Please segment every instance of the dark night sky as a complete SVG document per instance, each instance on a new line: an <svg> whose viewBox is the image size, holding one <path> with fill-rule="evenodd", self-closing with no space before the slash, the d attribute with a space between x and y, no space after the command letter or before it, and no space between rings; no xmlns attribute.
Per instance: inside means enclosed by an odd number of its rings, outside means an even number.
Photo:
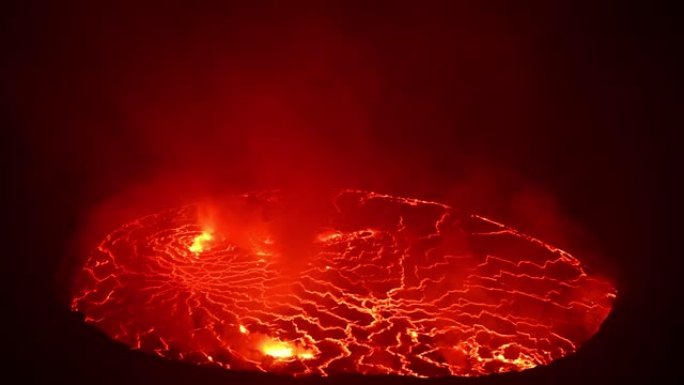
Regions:
<svg viewBox="0 0 684 385"><path fill-rule="evenodd" d="M679 256L671 241L677 231L675 189L679 176L675 115L678 97L676 50L681 44L674 30L675 13L651 2L492 2L458 6L453 2L234 2L139 4L135 2L29 2L2 5L4 138L9 175L5 187L9 227L3 272L9 284L9 353L23 378L78 383L162 383L299 382L265 375L231 373L164 361L120 347L85 325L64 306L66 259L87 214L104 201L138 187L148 196L167 186L158 206L197 192L279 187L350 186L459 203L544 233L544 217L526 197L552 197L553 205L588 235L618 283L620 298L602 331L577 354L548 366L523 373L465 381L476 383L609 383L659 372L674 353L672 303L679 292L672 278ZM353 379L359 383L422 382L409 379Z"/></svg>

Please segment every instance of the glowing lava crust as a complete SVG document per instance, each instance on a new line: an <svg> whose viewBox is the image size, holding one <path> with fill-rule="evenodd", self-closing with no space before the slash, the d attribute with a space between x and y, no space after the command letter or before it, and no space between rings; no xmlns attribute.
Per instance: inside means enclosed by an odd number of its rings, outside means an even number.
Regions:
<svg viewBox="0 0 684 385"><path fill-rule="evenodd" d="M571 353L596 332L611 309L616 290L603 278L590 276L574 256L482 216L460 216L443 204L345 189L331 200L333 216L313 240L316 250L293 278L271 237L256 231L248 243L232 241L231 234L210 233L198 220L198 206L190 206L140 218L109 234L89 257L76 280L72 308L116 341L166 358L239 370L256 370L298 375L312 374L324 376L339 373L385 374L427 377L449 376L474 376L533 368ZM237 198L239 203L263 211L279 203L276 194L250 194Z"/></svg>

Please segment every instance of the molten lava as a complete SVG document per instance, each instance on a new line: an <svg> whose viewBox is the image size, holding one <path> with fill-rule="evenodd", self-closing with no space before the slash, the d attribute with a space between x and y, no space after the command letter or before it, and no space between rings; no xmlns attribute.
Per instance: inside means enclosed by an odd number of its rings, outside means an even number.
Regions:
<svg viewBox="0 0 684 385"><path fill-rule="evenodd" d="M270 341L272 342L267 342L262 346L262 350L264 354L272 357L279 358L289 358L294 355L292 347L288 343L279 341Z"/></svg>
<svg viewBox="0 0 684 385"><path fill-rule="evenodd" d="M278 252L278 240L263 234L265 226L248 242L235 242L228 230L211 232L201 226L196 205L170 210L136 220L109 234L88 258L77 280L71 308L116 341L167 358L234 369L268 371L297 375L313 374L325 376L339 373L388 374L430 377L453 375L470 376L527 369L550 362L571 353L596 332L610 311L617 291L603 278L589 275L580 261L570 254L499 223L477 215L461 216L444 204L345 189L331 200L332 216L312 239L315 250L294 274L288 267L292 261ZM279 204L276 194L252 194L236 198L240 204L253 210L268 211Z"/></svg>
<svg viewBox="0 0 684 385"><path fill-rule="evenodd" d="M204 251L205 246L209 241L213 240L213 236L210 232L204 231L199 235L195 237L192 243L188 248L188 250L196 254L198 254Z"/></svg>

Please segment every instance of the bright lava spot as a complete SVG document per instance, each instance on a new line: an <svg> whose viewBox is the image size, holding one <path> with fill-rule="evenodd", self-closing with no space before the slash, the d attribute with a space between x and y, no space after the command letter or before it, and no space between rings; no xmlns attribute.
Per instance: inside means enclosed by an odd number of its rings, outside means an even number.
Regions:
<svg viewBox="0 0 684 385"><path fill-rule="evenodd" d="M213 236L210 232L204 231L202 233L194 238L192 244L187 249L192 252L197 254L203 252L205 248L205 246L209 241L213 240Z"/></svg>
<svg viewBox="0 0 684 385"><path fill-rule="evenodd" d="M262 347L262 350L265 355L270 356L276 358L289 358L293 356L293 349L290 345L285 342L279 341L266 341Z"/></svg>
<svg viewBox="0 0 684 385"><path fill-rule="evenodd" d="M464 215L440 203L345 189L330 198L329 216L315 233L302 264L279 252L281 239L268 234L284 211L278 193L249 194L237 197L228 207L254 211L250 225L235 231L246 234L233 241L230 228L212 232L202 226L197 205L168 210L127 223L110 234L91 252L76 278L71 308L114 340L140 350L170 359L231 369L276 372L294 376L309 375L327 376L341 373L384 374L421 377L474 376L529 369L571 354L597 332L611 310L617 292L609 281L592 273L573 255L491 219L476 215Z"/></svg>

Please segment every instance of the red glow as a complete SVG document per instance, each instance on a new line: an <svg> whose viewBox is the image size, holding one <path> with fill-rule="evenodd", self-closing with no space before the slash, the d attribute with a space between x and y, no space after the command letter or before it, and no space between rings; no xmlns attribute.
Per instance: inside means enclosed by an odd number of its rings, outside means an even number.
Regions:
<svg viewBox="0 0 684 385"><path fill-rule="evenodd" d="M249 237L250 228L234 229L241 241L234 241L229 227L212 233L200 223L197 206L166 211L131 222L108 235L90 255L78 279L71 309L84 313L87 322L97 326L115 340L163 357L228 368L279 372L294 375L314 374L323 376L344 372L432 377L449 375L470 376L521 370L545 364L573 352L596 332L609 312L617 291L608 281L588 275L579 260L564 251L482 216L459 216L450 207L437 203L346 189L332 199L336 214L322 224L313 241L315 255L301 255L295 272L290 267L293 256L279 253L277 241L263 234L269 227L261 224L255 237ZM270 212L279 204L275 194L261 194L239 197L238 202L257 211Z"/></svg>

